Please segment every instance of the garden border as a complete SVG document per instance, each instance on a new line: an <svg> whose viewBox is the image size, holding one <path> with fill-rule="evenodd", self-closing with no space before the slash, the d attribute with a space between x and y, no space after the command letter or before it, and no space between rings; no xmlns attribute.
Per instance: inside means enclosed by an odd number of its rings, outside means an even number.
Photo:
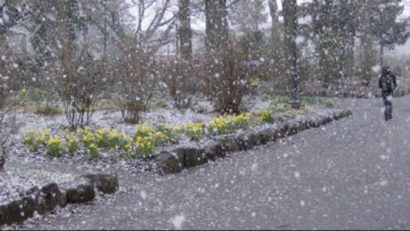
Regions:
<svg viewBox="0 0 410 231"><path fill-rule="evenodd" d="M160 174L165 175L178 173L186 169L201 165L206 163L210 160L214 161L218 158L224 158L228 152L235 152L244 151L256 146L260 145L293 135L304 130L321 126L329 123L352 115L352 111L340 109L332 112L326 115L321 115L311 118L294 119L287 122L282 122L269 125L264 125L257 128L242 130L232 134L218 136L206 144L199 143L195 146L182 145L168 150L161 150L155 159L160 169Z"/></svg>
<svg viewBox="0 0 410 231"><path fill-rule="evenodd" d="M325 115L317 115L288 120L279 118L277 123L261 125L250 129L241 129L234 133L212 137L205 141L195 143L195 145L181 145L160 151L158 155L153 159L158 163L161 175L179 173L185 169L192 168L226 156L230 152L235 152L244 151L256 146L261 145L296 134L301 131L322 126L335 120L338 120L352 115L352 110L337 109ZM111 194L116 192L118 188L118 180L117 176L105 174L87 174L79 177L74 181L61 187L55 183L51 183L46 185L41 188L35 187L20 195L20 198L6 204L0 206L0 226L23 222L27 219L34 216L35 213L44 214L55 210L58 206L64 207L69 203L86 203L95 199L96 190L103 194Z"/></svg>
<svg viewBox="0 0 410 231"><path fill-rule="evenodd" d="M105 174L88 174L80 176L80 177L66 186L62 186L66 189L61 190L61 187L56 183L51 183L44 186L41 189L36 186L24 193L20 194L20 198L3 205L0 205L0 229L2 225L10 225L23 222L27 219L33 217L35 213L45 214L54 210L58 207L64 207L68 204L83 203L89 202L95 199L97 191L103 194L112 194L116 192L119 186L117 176Z"/></svg>

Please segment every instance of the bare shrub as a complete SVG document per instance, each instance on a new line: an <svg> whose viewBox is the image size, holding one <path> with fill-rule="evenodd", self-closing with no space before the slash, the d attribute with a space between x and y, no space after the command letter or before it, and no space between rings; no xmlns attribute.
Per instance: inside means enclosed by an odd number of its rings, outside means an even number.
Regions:
<svg viewBox="0 0 410 231"><path fill-rule="evenodd" d="M227 42L226 45L222 51L218 51L216 57L207 57L206 60L205 70L206 76L205 75L206 85L205 93L213 100L215 111L222 114L226 113L233 114L240 113L240 107L242 99L246 92L248 87L248 80L245 62L245 58L241 49L234 49L234 44L231 42Z"/></svg>
<svg viewBox="0 0 410 231"><path fill-rule="evenodd" d="M119 81L117 84L118 95L117 96L118 104L120 108L122 116L125 122L130 123L139 123L141 120L140 113L147 110L153 94L156 78L152 65L152 55L144 50L144 48L140 46L133 46L131 42L129 46L122 46L123 55L119 60L117 66L116 76Z"/></svg>
<svg viewBox="0 0 410 231"><path fill-rule="evenodd" d="M63 48L60 59L61 59L61 69L57 79L57 90L62 101L63 101L64 111L68 123L71 129L76 129L80 127L83 127L91 122L91 119L95 109L95 105L97 98L97 94L102 84L100 77L102 73L101 72L100 62L93 59L92 55L89 53L86 46L83 47L79 53L75 53L69 46Z"/></svg>
<svg viewBox="0 0 410 231"><path fill-rule="evenodd" d="M174 106L179 109L188 108L191 104L192 98L196 92L199 84L195 79L193 68L191 63L182 60L175 57L176 58L170 58L159 61L160 74L163 81L167 84L169 91L170 96L174 99Z"/></svg>

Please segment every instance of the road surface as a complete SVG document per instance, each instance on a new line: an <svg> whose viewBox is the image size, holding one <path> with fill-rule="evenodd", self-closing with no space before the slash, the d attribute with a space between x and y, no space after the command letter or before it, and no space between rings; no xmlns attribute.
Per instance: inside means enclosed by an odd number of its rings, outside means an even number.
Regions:
<svg viewBox="0 0 410 231"><path fill-rule="evenodd" d="M289 138L250 150L232 155L227 158L178 174L163 177L150 174L130 176L119 170L120 184L125 187L115 195L77 209L71 207L64 209L55 216L42 217L25 223L23 228L44 229L410 229L410 96L394 99L394 117L392 121L383 122L382 99L341 100L341 105L353 109L352 117L331 123L321 128L309 129Z"/></svg>

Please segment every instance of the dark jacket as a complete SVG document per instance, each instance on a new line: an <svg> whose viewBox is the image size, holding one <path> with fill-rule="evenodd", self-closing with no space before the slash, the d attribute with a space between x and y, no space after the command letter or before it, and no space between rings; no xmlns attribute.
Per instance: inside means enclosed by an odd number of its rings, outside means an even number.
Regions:
<svg viewBox="0 0 410 231"><path fill-rule="evenodd" d="M397 86L396 77L394 74L390 73L383 73L381 77L379 79L379 88L381 88L383 94L384 93L392 94L394 90Z"/></svg>

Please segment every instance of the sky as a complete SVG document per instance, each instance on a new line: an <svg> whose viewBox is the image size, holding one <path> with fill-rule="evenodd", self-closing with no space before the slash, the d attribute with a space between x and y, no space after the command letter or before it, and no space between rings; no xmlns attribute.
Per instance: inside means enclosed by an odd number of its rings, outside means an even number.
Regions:
<svg viewBox="0 0 410 231"><path fill-rule="evenodd" d="M203 30L205 27L205 22L202 20L197 20L193 19L192 22L192 28L194 29ZM402 17L410 17L410 0L403 0L403 3L405 7ZM281 0L277 0L279 10L281 10L282 6L281 2L283 1ZM297 0L298 4L302 3L303 2L310 2L313 0ZM267 25L270 25L270 19L268 16L268 20ZM269 16L268 8L267 6L266 8L266 12ZM242 0L245 1L247 0Z"/></svg>
<svg viewBox="0 0 410 231"><path fill-rule="evenodd" d="M199 19L200 18L195 18L195 17L191 19L191 25L193 30L197 30L201 31L205 30L205 21L203 17ZM410 55L410 38L409 40L406 44L402 46L398 46L395 50L395 52L397 52L401 54L406 54ZM402 17L410 17L410 0L403 0L403 3L405 7ZM266 7L266 12L265 12L268 16L268 20L264 26L261 26L268 28L270 25L269 9L270 8ZM281 2L283 1L281 0L277 0L279 10L281 10L282 6ZM313 0L297 0L298 3L306 2L310 2ZM244 1L248 1L246 0L241 0Z"/></svg>

